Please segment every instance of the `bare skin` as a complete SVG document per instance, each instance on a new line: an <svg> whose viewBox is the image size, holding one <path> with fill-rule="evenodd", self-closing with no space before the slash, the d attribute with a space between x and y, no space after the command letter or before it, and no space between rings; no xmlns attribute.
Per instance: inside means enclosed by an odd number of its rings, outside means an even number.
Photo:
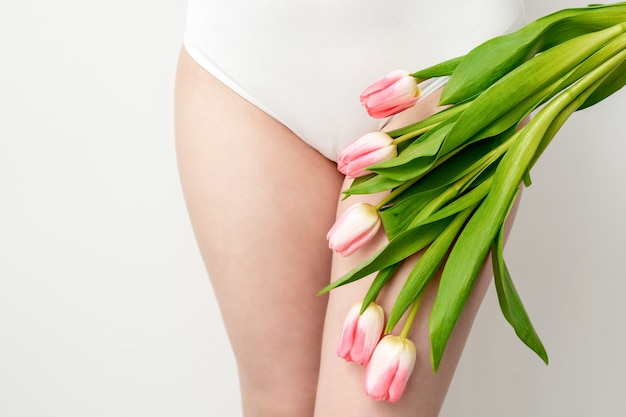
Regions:
<svg viewBox="0 0 626 417"><path fill-rule="evenodd" d="M180 56L176 85L176 143L181 181L194 231L219 304L238 366L244 415L248 417L364 417L436 417L439 412L475 315L491 277L490 268L483 271L452 337L437 374L433 375L430 365L427 320L436 290L436 282L428 288L410 336L417 346L418 357L415 369L403 399L398 404L378 403L365 396L362 388L363 368L336 358L336 347L343 319L350 306L361 299L367 289L369 278L333 291L330 296L316 297L317 291L355 266L385 243L384 233L350 257L332 256L324 237L338 214L358 200L377 202L381 196L352 197L338 204L340 189L346 186L334 163L326 159L281 124L227 88L204 70L183 50ZM388 129L405 125L435 112L437 97L433 95L391 122ZM379 300L387 311L409 268L397 276Z"/></svg>
<svg viewBox="0 0 626 417"><path fill-rule="evenodd" d="M335 218L337 196L343 179L331 162L303 142L284 126L225 87L197 64L183 50L178 68L176 88L176 138L181 180L192 223L223 317L238 365L244 414L249 417L313 416L319 361L319 356L327 298L315 294L329 281L331 260L325 237Z"/></svg>

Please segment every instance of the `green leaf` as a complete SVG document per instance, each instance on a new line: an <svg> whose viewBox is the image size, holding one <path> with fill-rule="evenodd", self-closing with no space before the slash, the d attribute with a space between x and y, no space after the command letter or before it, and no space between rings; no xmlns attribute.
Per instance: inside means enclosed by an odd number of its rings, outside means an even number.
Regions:
<svg viewBox="0 0 626 417"><path fill-rule="evenodd" d="M363 301L360 312L362 314L366 310L370 303L375 301L378 295L382 289L393 276L401 263L398 263L382 269L378 273L376 277L373 281Z"/></svg>
<svg viewBox="0 0 626 417"><path fill-rule="evenodd" d="M500 306L503 314L506 319L511 325L522 342L532 350L548 365L548 357L545 349L531 322L514 285L503 256L503 243L504 227L502 227L492 246L492 260L494 275L494 281Z"/></svg>
<svg viewBox="0 0 626 417"><path fill-rule="evenodd" d="M568 86L600 65L621 52L626 48L626 34L621 34L605 44L586 59L569 73L561 82L562 87ZM558 87L558 90L563 89Z"/></svg>
<svg viewBox="0 0 626 417"><path fill-rule="evenodd" d="M406 311L417 298L435 273L443 261L459 231L476 206L474 205L457 214L454 219L448 226L426 250L409 274L398 296L390 313L385 331L388 333L392 330Z"/></svg>
<svg viewBox="0 0 626 417"><path fill-rule="evenodd" d="M476 205L485 198L488 193L492 183L493 177L489 177L474 188L439 210L435 212L420 223L425 224L441 220L451 216L472 206Z"/></svg>
<svg viewBox="0 0 626 417"><path fill-rule="evenodd" d="M442 94L441 103L446 104L463 102L479 94L502 77L539 52L544 51L569 40L591 32L598 31L623 22L626 11L626 3L620 3L601 7L570 9L562 10L537 20L510 34L494 38L480 45L468 53L458 64Z"/></svg>
<svg viewBox="0 0 626 417"><path fill-rule="evenodd" d="M591 55L603 45L618 36L626 30L626 22L604 30L581 36L558 45L526 62L510 72L475 99L472 103L462 114L446 138L446 146L450 149L454 149L460 146L477 133L530 97L549 87Z"/></svg>
<svg viewBox="0 0 626 417"><path fill-rule="evenodd" d="M488 195L464 228L452 250L443 271L438 292L429 321L429 328L432 348L431 355L433 370L437 370L448 340L468 297L474 282L483 264L495 234L503 223L505 214L512 201L516 189L546 127L541 118L537 117L516 134L518 139L504 157L497 170Z"/></svg>
<svg viewBox="0 0 626 417"><path fill-rule="evenodd" d="M512 128L510 131L469 145L460 152L452 156L434 168L416 184L411 188L416 190L433 189L449 185L466 176L466 175L487 163L491 163L501 156L509 145L509 139L515 131Z"/></svg>
<svg viewBox="0 0 626 417"><path fill-rule="evenodd" d="M441 193L440 189L436 189L426 190L420 193L410 195L403 198L396 202L390 207L380 211L380 215L383 222L385 232L390 239L392 239L408 228L412 221L415 214L423 210L426 205Z"/></svg>
<svg viewBox="0 0 626 417"><path fill-rule="evenodd" d="M498 206L490 203L491 192L480 206L464 228L452 250L444 268L434 306L429 319L429 327L431 342L431 360L434 372L438 368L450 335L460 315L482 265L487 255L490 243L493 238L492 228L502 224L502 220L498 212ZM483 243L487 239L487 246ZM506 205L511 202L507 200Z"/></svg>
<svg viewBox="0 0 626 417"><path fill-rule="evenodd" d="M365 180L357 182L353 182L349 188L343 191L344 199L351 195L366 194L372 194L393 189L403 184L403 181L392 180L392 179L378 175L372 175Z"/></svg>
<svg viewBox="0 0 626 417"><path fill-rule="evenodd" d="M491 164L495 164L498 159L508 147L506 135L502 135L491 139L479 142L470 146L463 152L448 160L393 199L390 206L380 212L386 233L391 238L401 232L412 224L419 222L429 216L436 210L455 198L474 182L475 178L482 174Z"/></svg>
<svg viewBox="0 0 626 417"><path fill-rule="evenodd" d="M536 93L527 97L507 112L496 119L483 128L475 135L464 142L465 145L490 137L502 134L509 136L518 129L519 122L528 116L542 104L554 95L557 91L558 87L565 88L558 81L543 89L539 89ZM446 138L442 146L441 153L446 153L458 145L452 138Z"/></svg>
<svg viewBox="0 0 626 417"><path fill-rule="evenodd" d="M420 222L421 225L439 221L454 215L470 207L478 204L487 195L492 183L492 176L487 176L484 178L478 177L473 184L476 187L469 191L448 204L444 207L436 211ZM413 221L408 215L409 219L407 221ZM421 206L420 210L424 208Z"/></svg>
<svg viewBox="0 0 626 417"><path fill-rule="evenodd" d="M624 61L615 69L613 71L606 79L589 97L579 108L579 110L592 106L598 103L608 97L622 88L626 85L626 61Z"/></svg>
<svg viewBox="0 0 626 417"><path fill-rule="evenodd" d="M435 127L410 145L395 158L374 165L369 168L371 171L396 181L404 181L415 178L424 173L431 167L445 137L452 128L456 117L447 120L443 123Z"/></svg>
<svg viewBox="0 0 626 417"><path fill-rule="evenodd" d="M424 79L428 79L436 77L448 76L452 74L459 64L464 57L460 56L437 64L425 69L416 72L410 75L416 78Z"/></svg>
<svg viewBox="0 0 626 417"><path fill-rule="evenodd" d="M449 132L457 130L454 124L460 114L450 118L414 142L397 157L391 160L372 166L372 170L392 181L405 181L411 179L416 179L429 173L434 167L445 162L449 158L453 158L456 153L463 155L472 153L465 148L477 142L497 136L502 140L510 137L517 127L518 122L529 114L555 92L555 88L561 84L557 82L538 90L534 94L526 98L508 112L493 120L486 126L472 137L468 139L462 138L465 143L460 143L451 136ZM428 176L419 181L425 181ZM383 191L381 186L377 191Z"/></svg>
<svg viewBox="0 0 626 417"><path fill-rule="evenodd" d="M599 88L606 85L607 80L610 80L623 65L626 59L626 50L623 50L600 63L594 63L593 71L604 75L597 81L578 96L571 99L570 103L566 106L557 114L556 114L544 135L530 164L529 169L533 167L544 151L573 112L581 108L581 106L589 102L589 98L594 96ZM607 92L606 90L599 93L601 95ZM589 73L584 78L588 77L593 74ZM623 35L624 40L626 40L626 36ZM599 96L594 97L599 98Z"/></svg>
<svg viewBox="0 0 626 417"><path fill-rule="evenodd" d="M437 296L430 316L429 327L432 348L431 357L434 371L438 368L448 340L468 297L474 282L483 264L492 242L504 222L507 212L516 194L517 186L527 171L546 133L555 119L577 100L584 101L605 78L615 66L615 62L620 57L615 57L593 70L566 91L551 101L523 128L517 134L518 138L503 158L494 175L493 183L488 195L464 228L452 250L444 268Z"/></svg>

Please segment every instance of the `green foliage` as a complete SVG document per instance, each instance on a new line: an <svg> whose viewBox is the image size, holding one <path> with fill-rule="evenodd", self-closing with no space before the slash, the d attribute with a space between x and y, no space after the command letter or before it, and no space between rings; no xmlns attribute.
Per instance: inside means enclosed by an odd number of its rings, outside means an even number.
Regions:
<svg viewBox="0 0 626 417"><path fill-rule="evenodd" d="M429 319L432 367L437 370L452 332L490 251L499 302L504 316L521 340L547 364L548 359L546 351L534 329L514 285L503 256L503 235L504 225L522 182L530 185L530 170L565 122L576 110L594 105L622 88L626 83L626 3L563 10L538 20L511 34L495 38L477 47L466 55L414 73L415 78L451 75L441 101L452 106L422 121L388 133L397 141L399 152L397 158L369 167L373 174L358 180L345 192L346 196L389 191L389 196L378 205L389 243L376 254L321 291L326 292L377 272L363 305L368 306L390 280L401 263L417 254L419 258L403 286L390 313L386 331L391 331L416 301L432 277L442 269L438 292Z"/></svg>
<svg viewBox="0 0 626 417"><path fill-rule="evenodd" d="M499 302L502 312L506 320L510 323L518 337L548 365L548 357L544 346L533 327L516 289L514 285L503 256L504 243L504 234L505 228L502 227L492 245L491 253L492 255L492 265L494 273L494 281Z"/></svg>

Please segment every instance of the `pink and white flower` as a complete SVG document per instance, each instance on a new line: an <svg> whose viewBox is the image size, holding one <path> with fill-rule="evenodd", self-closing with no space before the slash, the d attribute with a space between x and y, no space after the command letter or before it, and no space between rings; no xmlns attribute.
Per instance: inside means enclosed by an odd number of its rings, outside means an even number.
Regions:
<svg viewBox="0 0 626 417"><path fill-rule="evenodd" d="M366 108L369 115L375 118L384 118L400 112L414 105L421 93L417 85L417 80L411 76L409 72L404 70L397 70L389 73L384 77L364 90L360 96L360 101Z"/></svg>
<svg viewBox="0 0 626 417"><path fill-rule="evenodd" d="M363 313L360 315L361 303L356 303L349 311L344 322L337 350L338 356L348 361L363 365L368 362L375 348L381 337L384 325L384 312L381 306L374 303L370 303Z"/></svg>
<svg viewBox="0 0 626 417"><path fill-rule="evenodd" d="M381 224L381 220L377 209L369 203L356 203L347 209L338 219L327 234L327 238L329 243L329 248L343 256L349 256L373 238L377 233Z"/></svg>
<svg viewBox="0 0 626 417"><path fill-rule="evenodd" d="M343 174L350 178L354 178L366 175L370 173L367 168L374 164L388 160L397 156L397 148L393 140L388 134L381 132L370 132L358 138L348 145L338 156L337 162L338 170Z"/></svg>
<svg viewBox="0 0 626 417"><path fill-rule="evenodd" d="M378 401L398 402L405 390L406 385L414 367L416 359L416 350L413 342L408 339L399 336L391 335L386 335L377 345L368 364L365 375L364 388L367 395Z"/></svg>

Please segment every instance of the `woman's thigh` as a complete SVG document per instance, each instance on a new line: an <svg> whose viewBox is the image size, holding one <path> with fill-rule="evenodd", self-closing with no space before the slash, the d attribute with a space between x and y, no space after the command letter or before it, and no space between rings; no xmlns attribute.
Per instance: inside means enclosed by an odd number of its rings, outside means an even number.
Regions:
<svg viewBox="0 0 626 417"><path fill-rule="evenodd" d="M239 368L244 410L251 415L312 415L317 380L322 329L327 299L315 295L329 281L331 256L324 236L333 222L342 179L333 164L303 142L285 127L228 89L196 64L183 49L179 64L176 89L176 139L181 181L194 231L218 301Z"/></svg>
<svg viewBox="0 0 626 417"><path fill-rule="evenodd" d="M430 341L428 329L428 317L436 295L438 276L427 287L409 337L416 345L417 361L403 397L397 404L377 402L366 396L363 390L364 367L338 359L336 352L344 317L353 304L362 300L371 282L371 276L331 291L327 311L316 410L316 416L323 417L336 415L378 417L434 417L438 415L475 316L489 284L492 274L487 262L481 273L452 335L437 373L433 373L430 361ZM334 256L331 281L336 280L377 252L387 243L385 233L380 233L376 238L349 257ZM406 277L419 257L415 256L403 264L377 299L388 314ZM431 95L415 107L390 122L386 129L396 128L424 118L436 111L438 95ZM381 195L352 196L338 204L339 214L356 201L365 201L375 205L382 199Z"/></svg>

